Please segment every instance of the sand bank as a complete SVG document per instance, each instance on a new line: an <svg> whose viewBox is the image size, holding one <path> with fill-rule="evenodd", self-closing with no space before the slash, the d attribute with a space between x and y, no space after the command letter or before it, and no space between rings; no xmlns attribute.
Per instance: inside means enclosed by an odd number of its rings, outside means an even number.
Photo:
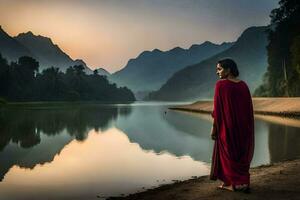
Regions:
<svg viewBox="0 0 300 200"><path fill-rule="evenodd" d="M265 115L269 115L287 117L293 117L297 118L300 117L300 97L292 98L287 98L284 97L280 98L252 98L253 102L254 112L256 114ZM194 103L187 105L183 105L174 107L170 107L170 109L178 110L182 110L201 113L211 113L213 109L213 100L209 100L211 101L198 101Z"/></svg>

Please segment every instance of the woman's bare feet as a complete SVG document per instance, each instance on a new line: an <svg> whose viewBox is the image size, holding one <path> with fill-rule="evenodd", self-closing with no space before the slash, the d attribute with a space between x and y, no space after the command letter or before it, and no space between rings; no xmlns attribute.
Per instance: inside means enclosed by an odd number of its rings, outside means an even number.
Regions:
<svg viewBox="0 0 300 200"><path fill-rule="evenodd" d="M226 190L230 191L234 191L234 189L232 185L227 185L225 183L221 184L219 187L218 185L218 189Z"/></svg>

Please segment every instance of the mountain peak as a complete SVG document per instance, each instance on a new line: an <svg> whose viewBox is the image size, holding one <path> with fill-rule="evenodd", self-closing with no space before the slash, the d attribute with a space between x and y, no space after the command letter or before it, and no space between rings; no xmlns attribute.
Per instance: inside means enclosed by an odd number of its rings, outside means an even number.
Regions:
<svg viewBox="0 0 300 200"><path fill-rule="evenodd" d="M215 44L209 41L206 41L201 44L203 45L213 45Z"/></svg>
<svg viewBox="0 0 300 200"><path fill-rule="evenodd" d="M76 65L81 65L86 66L86 63L81 59L75 59L74 62Z"/></svg>
<svg viewBox="0 0 300 200"><path fill-rule="evenodd" d="M32 56L32 53L23 45L17 41L7 33L3 30L2 26L0 26L0 51L3 57L4 56L7 60L12 61L16 61L19 57L24 56Z"/></svg>
<svg viewBox="0 0 300 200"><path fill-rule="evenodd" d="M174 55L178 55L178 56L185 52L185 49L184 49L180 47L176 47L166 52L169 54Z"/></svg>
<svg viewBox="0 0 300 200"><path fill-rule="evenodd" d="M266 26L252 26L243 31L241 35L239 37L236 42L237 45L251 45L252 43L252 41L256 41L258 39L257 37L265 38L265 35L261 33L266 33L266 30L270 27Z"/></svg>
<svg viewBox="0 0 300 200"><path fill-rule="evenodd" d="M184 49L180 47L176 47L170 50L171 51L180 51L184 50Z"/></svg>
<svg viewBox="0 0 300 200"><path fill-rule="evenodd" d="M25 33L21 33L19 34L14 38L19 39L34 40L38 40L40 42L44 42L49 44L54 45L51 39L52 38L50 38L43 36L39 35L35 35L32 31L29 31Z"/></svg>
<svg viewBox="0 0 300 200"><path fill-rule="evenodd" d="M223 42L219 45L230 45L236 43L234 42Z"/></svg>
<svg viewBox="0 0 300 200"><path fill-rule="evenodd" d="M161 53L162 51L156 48L151 52L156 53Z"/></svg>
<svg viewBox="0 0 300 200"><path fill-rule="evenodd" d="M200 44L193 44L192 47L191 45L189 49L191 50L192 49L197 49L197 48L205 46L205 47L208 46L216 46L218 45L209 41L206 41Z"/></svg>
<svg viewBox="0 0 300 200"><path fill-rule="evenodd" d="M139 54L137 58L142 57L149 55L150 55L151 52L147 50L145 51L143 51L143 52ZM132 61L135 59L131 59L128 61L130 62L130 60L132 60Z"/></svg>
<svg viewBox="0 0 300 200"><path fill-rule="evenodd" d="M29 31L25 33L20 33L15 37L28 37L33 38L31 37L36 37L36 35L34 35L32 31Z"/></svg>
<svg viewBox="0 0 300 200"><path fill-rule="evenodd" d="M32 36L36 36L30 31L29 31L25 33L23 34L25 35Z"/></svg>

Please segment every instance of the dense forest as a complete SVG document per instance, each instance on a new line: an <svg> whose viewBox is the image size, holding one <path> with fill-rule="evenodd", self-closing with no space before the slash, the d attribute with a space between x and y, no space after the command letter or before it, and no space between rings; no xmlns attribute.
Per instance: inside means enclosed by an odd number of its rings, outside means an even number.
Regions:
<svg viewBox="0 0 300 200"><path fill-rule="evenodd" d="M254 96L268 96L273 97L284 96L289 97L300 96L300 0L280 0L279 4L279 8L273 9L270 16L271 18L271 25L269 31L268 30L269 43L267 47L268 55L268 66L266 74L264 76L264 83L256 89Z"/></svg>
<svg viewBox="0 0 300 200"><path fill-rule="evenodd" d="M25 101L90 101L113 102L130 102L135 101L134 94L126 87L122 87L118 88L116 84L108 81L106 76L99 75L96 69L92 75L87 75L84 71L84 66L80 65L76 65L68 67L65 73L61 72L58 68L53 67L45 69L39 74L39 63L34 58L26 56L20 57L17 62L8 63L6 59L0 54L0 96L1 102L10 101L18 101L16 102Z"/></svg>

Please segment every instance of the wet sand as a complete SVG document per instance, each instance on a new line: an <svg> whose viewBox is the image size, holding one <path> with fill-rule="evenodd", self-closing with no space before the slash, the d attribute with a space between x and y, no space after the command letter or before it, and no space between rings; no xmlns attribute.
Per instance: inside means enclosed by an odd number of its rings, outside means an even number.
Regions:
<svg viewBox="0 0 300 200"><path fill-rule="evenodd" d="M287 98L284 97L280 98L252 98L253 102L254 112L255 114L268 115L287 117L291 117L298 118L300 117L300 99L299 97L291 98ZM211 113L213 109L213 101L211 100L209 101L198 101L192 104L173 107L170 107L170 109L178 110L182 110L201 113Z"/></svg>
<svg viewBox="0 0 300 200"><path fill-rule="evenodd" d="M218 200L256 200L260 199L267 200L300 200L300 159L296 160L282 162L271 165L260 166L250 169L251 183L251 192L248 194L240 192L235 192L217 189L217 186L222 182L209 180L209 176L204 176L158 187L159 188L150 189L146 191L122 197L112 197L107 199L142 200L211 200L209 199Z"/></svg>

